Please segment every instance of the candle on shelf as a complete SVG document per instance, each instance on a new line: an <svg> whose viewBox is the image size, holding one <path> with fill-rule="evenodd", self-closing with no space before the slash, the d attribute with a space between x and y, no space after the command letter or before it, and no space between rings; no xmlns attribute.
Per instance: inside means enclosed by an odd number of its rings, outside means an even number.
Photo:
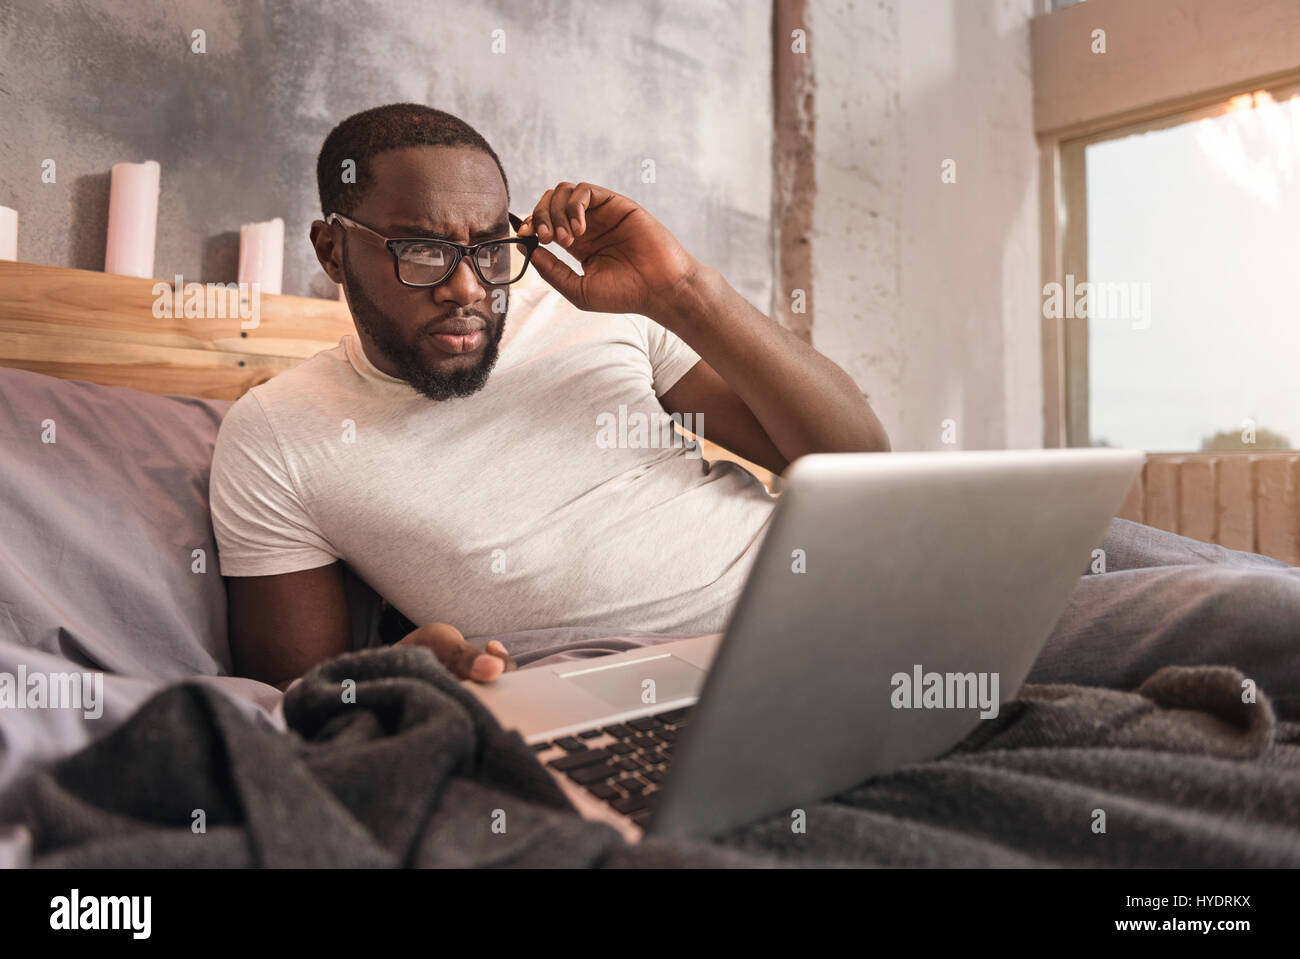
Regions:
<svg viewBox="0 0 1300 959"><path fill-rule="evenodd" d="M17 231L18 215L16 210L0 205L0 260L17 260Z"/></svg>
<svg viewBox="0 0 1300 959"><path fill-rule="evenodd" d="M347 301L345 293L345 289L342 284L338 284L338 300L346 304Z"/></svg>
<svg viewBox="0 0 1300 959"><path fill-rule="evenodd" d="M105 272L140 277L152 277L153 273L160 181L160 164L154 160L141 163L119 163L112 166Z"/></svg>
<svg viewBox="0 0 1300 959"><path fill-rule="evenodd" d="M261 293L280 294L282 285L284 238L284 220L278 217L269 221L242 225L240 231L240 253L237 279L239 283L258 283Z"/></svg>

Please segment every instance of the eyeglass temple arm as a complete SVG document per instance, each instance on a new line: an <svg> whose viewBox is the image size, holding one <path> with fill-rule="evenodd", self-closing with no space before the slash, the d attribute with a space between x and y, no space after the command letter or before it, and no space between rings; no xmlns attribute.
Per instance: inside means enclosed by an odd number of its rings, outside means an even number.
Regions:
<svg viewBox="0 0 1300 959"><path fill-rule="evenodd" d="M374 230L335 212L327 218L327 222L337 222L341 225L346 227L350 226L372 236L382 244L387 245L388 239Z"/></svg>
<svg viewBox="0 0 1300 959"><path fill-rule="evenodd" d="M519 237L517 238L527 243L530 251L530 253L540 245L540 241L535 232L530 237ZM523 224L523 221L511 212L508 212L508 219L516 234Z"/></svg>

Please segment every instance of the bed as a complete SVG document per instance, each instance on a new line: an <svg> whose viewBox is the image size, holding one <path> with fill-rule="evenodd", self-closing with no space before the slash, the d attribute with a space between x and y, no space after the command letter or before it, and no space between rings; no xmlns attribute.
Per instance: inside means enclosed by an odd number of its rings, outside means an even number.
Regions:
<svg viewBox="0 0 1300 959"><path fill-rule="evenodd" d="M0 621L0 688L6 675L102 676L102 689L81 709L0 708L0 864L13 865L334 865L755 866L794 863L829 865L1300 865L1300 737L1293 723L1243 721L1233 704L1240 677L1223 668L1155 676L1138 692L1038 686L944 759L876 779L809 812L815 828L800 835L779 817L707 845L651 841L629 848L608 827L578 819L518 737L503 729L422 650L391 649L383 629L384 600L346 571L354 651L315 670L287 697L271 686L231 675L224 589L207 509L207 479L213 442L225 410L246 390L336 342L353 327L342 303L265 295L257 328L241 329L240 319L157 318L155 281L0 261ZM523 667L559 643L588 656L664 638L587 629L535 631L504 638ZM1098 842L1088 816L1101 806L1128 812L1125 841ZM336 688L348 676L369 684L368 710L339 711ZM487 824L504 807L515 824L504 842ZM1201 791L1192 807L1184 799L1189 781ZM1247 793L1265 797L1243 812Z"/></svg>

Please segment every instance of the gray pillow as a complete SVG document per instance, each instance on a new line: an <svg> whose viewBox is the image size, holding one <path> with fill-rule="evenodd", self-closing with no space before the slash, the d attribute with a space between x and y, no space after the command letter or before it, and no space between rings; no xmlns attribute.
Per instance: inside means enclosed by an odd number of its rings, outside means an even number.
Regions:
<svg viewBox="0 0 1300 959"><path fill-rule="evenodd" d="M112 673L165 679L231 673L225 586L219 570L208 504L209 472L217 430L232 401L158 395L0 367L0 625L0 638ZM377 644L382 600L345 565L343 571L355 649Z"/></svg>
<svg viewBox="0 0 1300 959"><path fill-rule="evenodd" d="M219 571L208 509L208 475L216 432L231 402L152 394L0 368L0 565L0 637L91 667L128 675L165 678L230 672L225 588Z"/></svg>

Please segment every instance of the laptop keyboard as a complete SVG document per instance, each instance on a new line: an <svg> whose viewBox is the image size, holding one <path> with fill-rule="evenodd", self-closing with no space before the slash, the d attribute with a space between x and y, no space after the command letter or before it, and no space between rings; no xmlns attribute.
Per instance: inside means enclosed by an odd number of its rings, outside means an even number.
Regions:
<svg viewBox="0 0 1300 959"><path fill-rule="evenodd" d="M645 826L652 813L680 731L688 724L692 706L583 731L575 735L532 745L533 749L551 769L564 775L618 812L628 816L639 826Z"/></svg>

